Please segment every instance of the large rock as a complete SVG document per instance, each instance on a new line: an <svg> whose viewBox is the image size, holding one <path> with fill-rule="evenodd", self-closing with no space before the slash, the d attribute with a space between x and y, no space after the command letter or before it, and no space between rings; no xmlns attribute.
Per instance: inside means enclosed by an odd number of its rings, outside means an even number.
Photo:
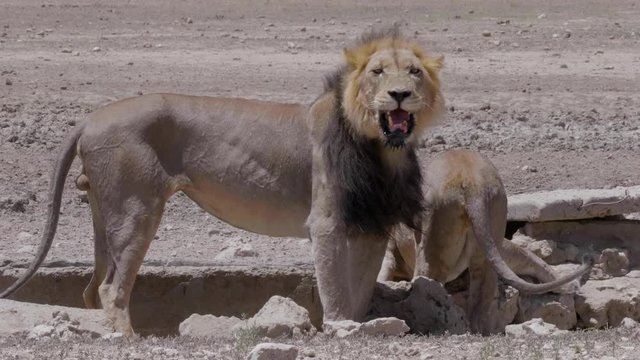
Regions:
<svg viewBox="0 0 640 360"><path fill-rule="evenodd" d="M576 310L579 317L579 325L583 327L590 327L601 328L607 326L619 326L625 316L635 320L640 320L640 278L636 277L638 275L635 270L623 277L618 277L605 280L589 280L582 286L576 296Z"/></svg>
<svg viewBox="0 0 640 360"><path fill-rule="evenodd" d="M298 305L291 299L276 295L270 298L267 302L255 316L247 320L247 325L256 329L258 335L273 338L284 336L290 336L296 331L305 332L312 331L313 327L310 320L308 311L304 308Z"/></svg>
<svg viewBox="0 0 640 360"><path fill-rule="evenodd" d="M562 330L558 329L555 325L544 322L541 318L536 318L521 324L507 325L505 329L505 335L519 338L522 337L526 337L529 335L545 336L554 335L558 335L563 334L569 332L566 330Z"/></svg>
<svg viewBox="0 0 640 360"><path fill-rule="evenodd" d="M39 325L44 325L53 327L56 335L62 335L71 333L78 334L86 334L95 337L107 334L113 331L111 326L106 319L104 311L100 310L94 310L27 303L4 299L0 299L0 336L4 336L23 333L31 333L35 336L42 335L43 331L50 328L35 328Z"/></svg>
<svg viewBox="0 0 640 360"><path fill-rule="evenodd" d="M387 317L383 318L379 318L371 320L362 324L360 328L361 332L367 335L377 336L381 335L386 336L398 336L407 333L410 329L406 322L400 319L392 317Z"/></svg>
<svg viewBox="0 0 640 360"><path fill-rule="evenodd" d="M337 321L325 321L323 324L323 334L331 336L335 336L339 338L342 338L358 333L362 325L361 323L350 320L341 320Z"/></svg>
<svg viewBox="0 0 640 360"><path fill-rule="evenodd" d="M412 333L425 334L441 334L447 331L452 334L461 334L468 331L468 323L462 309L456 305L452 298L446 291L440 283L424 277L417 277L411 283L405 282L392 282L378 283L375 289L368 318L394 317L404 320L410 328Z"/></svg>
<svg viewBox="0 0 640 360"><path fill-rule="evenodd" d="M577 323L577 318L575 310L574 296L570 294L550 294L530 295L521 295L519 301L518 312L516 316L516 322L520 323L528 321L535 318L539 318L548 323L553 324L560 329L567 330L574 328Z"/></svg>
<svg viewBox="0 0 640 360"><path fill-rule="evenodd" d="M392 317L384 317L371 320L364 323L361 323L349 320L333 321L326 321L323 325L323 330L324 334L341 338L357 334L373 336L399 336L407 333L410 329L403 320Z"/></svg>
<svg viewBox="0 0 640 360"><path fill-rule="evenodd" d="M508 197L508 221L544 222L548 221L595 218L636 212L640 211L640 186L609 189L578 189L558 190L524 194L515 195Z"/></svg>
<svg viewBox="0 0 640 360"><path fill-rule="evenodd" d="M256 346L250 353L248 356L248 360L295 360L298 355L298 348L292 345L283 344L275 343L261 343Z"/></svg>
<svg viewBox="0 0 640 360"><path fill-rule="evenodd" d="M218 338L229 339L233 338L233 332L234 326L243 322L242 320L236 317L216 316L208 314L207 315L193 314L188 318L186 319L179 325L179 332L181 336L188 336L196 338Z"/></svg>
<svg viewBox="0 0 640 360"><path fill-rule="evenodd" d="M562 221L539 223L528 223L518 230L515 236L524 235L534 240L541 240L554 241L558 244L574 244L579 250L579 256L586 252L602 252L606 249L616 249L620 251L627 251L629 266L620 262L621 267L640 268L640 221L628 220L589 220L587 221Z"/></svg>

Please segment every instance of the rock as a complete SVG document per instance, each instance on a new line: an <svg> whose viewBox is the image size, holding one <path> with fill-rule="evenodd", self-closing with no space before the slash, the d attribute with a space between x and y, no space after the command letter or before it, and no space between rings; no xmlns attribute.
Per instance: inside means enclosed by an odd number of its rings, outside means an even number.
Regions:
<svg viewBox="0 0 640 360"><path fill-rule="evenodd" d="M21 243L26 242L30 242L33 237L33 235L27 232L22 231L24 232L19 232L16 236L16 240Z"/></svg>
<svg viewBox="0 0 640 360"><path fill-rule="evenodd" d="M570 294L552 294L533 295L521 295L518 302L518 312L516 316L516 322L521 323L535 318L539 318L546 322L554 325L560 329L567 330L574 328L577 323L577 318L575 310L574 296Z"/></svg>
<svg viewBox="0 0 640 360"><path fill-rule="evenodd" d="M275 343L261 343L256 346L248 355L248 360L295 360L298 355L298 348L292 345L283 344Z"/></svg>
<svg viewBox="0 0 640 360"><path fill-rule="evenodd" d="M629 272L629 267L630 263L628 257L628 251L621 249L612 248L608 248L603 250L600 256L600 259L597 260L598 266L602 269L604 273L614 277L623 276Z"/></svg>
<svg viewBox="0 0 640 360"><path fill-rule="evenodd" d="M179 332L181 336L188 336L196 338L220 338L233 339L233 328L244 321L236 317L216 316L208 314L207 315L193 314L191 316L179 324Z"/></svg>
<svg viewBox="0 0 640 360"><path fill-rule="evenodd" d="M634 277L625 276L604 280L588 280L580 289L576 296L576 310L579 317L579 325L582 327L588 327L601 328L606 326L610 326L614 327L619 326L624 318L628 317L632 319L640 319L640 281Z"/></svg>
<svg viewBox="0 0 640 360"><path fill-rule="evenodd" d="M216 260L227 260L239 257L256 257L259 255L250 244L235 244L228 246L224 249L216 256Z"/></svg>
<svg viewBox="0 0 640 360"><path fill-rule="evenodd" d="M586 219L625 214L640 211L640 186L606 189L577 189L559 190L513 195L508 198L508 221L524 221L535 222L578 219Z"/></svg>
<svg viewBox="0 0 640 360"><path fill-rule="evenodd" d="M521 337L525 337L528 335L547 336L551 335L552 336L563 334L569 332L566 330L562 330L558 329L555 325L544 322L541 318L536 318L521 324L507 325L505 329L505 335L519 338Z"/></svg>
<svg viewBox="0 0 640 360"><path fill-rule="evenodd" d="M459 334L467 332L468 324L463 311L447 293L440 283L424 277L417 277L411 283L405 282L392 282L378 283L375 289L368 318L390 317L389 316L404 320L413 333L424 334L441 334L447 331L452 334Z"/></svg>
<svg viewBox="0 0 640 360"><path fill-rule="evenodd" d="M489 37L491 36L491 32L489 31L485 31L487 30L483 31L482 32L482 36L485 37Z"/></svg>
<svg viewBox="0 0 640 360"><path fill-rule="evenodd" d="M630 329L637 328L640 324L636 321L630 318L626 317L621 321L620 326Z"/></svg>
<svg viewBox="0 0 640 360"><path fill-rule="evenodd" d="M411 329L406 325L405 321L392 317L387 317L385 318L379 318L371 320L361 325L360 330L363 334L376 336L380 335L389 336L398 336L406 333Z"/></svg>
<svg viewBox="0 0 640 360"><path fill-rule="evenodd" d="M100 52L101 50L101 48L99 47L93 47L92 50L94 52Z"/></svg>
<svg viewBox="0 0 640 360"><path fill-rule="evenodd" d="M304 308L296 304L293 300L281 296L275 295L270 298L267 302L255 316L247 320L247 325L251 327L255 327L259 336L266 336L272 338L284 336L291 336L296 328L302 332L307 332L312 331L312 327L308 311Z"/></svg>
<svg viewBox="0 0 640 360"><path fill-rule="evenodd" d="M359 331L362 324L351 320L342 320L338 321L325 321L323 324L323 330L324 334L331 336L335 336L341 338L354 334Z"/></svg>
<svg viewBox="0 0 640 360"><path fill-rule="evenodd" d="M124 336L122 333L118 332L113 332L111 333L105 334L101 336L101 339L108 340L113 340L121 338L125 337Z"/></svg>
<svg viewBox="0 0 640 360"><path fill-rule="evenodd" d="M27 333L32 331L36 325L46 324L51 326L61 333L70 332L81 334L88 334L95 337L113 332L107 321L103 310L93 310L27 303L4 299L0 299L0 336L6 336L14 334Z"/></svg>
<svg viewBox="0 0 640 360"><path fill-rule="evenodd" d="M31 339L40 339L44 337L51 337L53 334L54 336L55 328L54 326L41 324L34 327L33 327L29 333L28 338Z"/></svg>
<svg viewBox="0 0 640 360"><path fill-rule="evenodd" d="M36 250L36 247L31 245L25 245L27 246L23 246L16 250L16 253L21 254L35 254Z"/></svg>
<svg viewBox="0 0 640 360"><path fill-rule="evenodd" d="M561 244L572 244L578 248L577 259L581 257L583 253L606 252L595 259L602 263L603 259L606 265L600 267L613 274L622 274L632 268L638 268L640 264L640 243L639 239L640 229L640 221L611 219L611 220L567 221L556 221L540 223L528 223L517 231L535 241L542 240L555 241L560 249L561 245L566 252L563 256L568 255L572 258L574 249L568 248ZM610 251L605 249L615 249Z"/></svg>

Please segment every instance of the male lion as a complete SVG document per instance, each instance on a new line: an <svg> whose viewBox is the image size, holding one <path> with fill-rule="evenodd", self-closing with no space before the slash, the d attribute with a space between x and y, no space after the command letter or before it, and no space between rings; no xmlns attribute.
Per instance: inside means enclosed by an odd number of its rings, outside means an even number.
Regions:
<svg viewBox="0 0 640 360"><path fill-rule="evenodd" d="M494 166L483 155L467 150L451 150L440 154L423 171L425 178L424 186L426 206L421 232L399 227L390 240L382 267L378 276L379 281L411 278L422 275L443 283L454 280L468 268L470 273L469 293L466 312L472 331L487 334L502 332L505 324L499 323L501 318L495 315L499 310L500 291L497 276L501 277L504 282L525 293L542 293L555 290L587 273L593 264L592 257L585 257L582 266L572 274L557 279L550 267L536 255L504 239L507 213L507 199L503 185ZM525 281L513 272L532 277L546 283L536 285ZM561 292L575 291L575 283L570 285Z"/></svg>
<svg viewBox="0 0 640 360"><path fill-rule="evenodd" d="M0 296L7 297L26 283L42 263L50 247L56 230L64 181L75 155L81 159L83 171L76 181L79 188L87 191L93 220L95 255L94 274L83 295L86 306L93 309L102 306L116 331L133 336L129 313L130 296L138 270L160 222L166 201L177 191L182 191L204 209L222 220L245 230L272 236L313 237L321 297L326 319L357 318L364 314L384 252L385 232L398 222L410 223L421 206L420 176L414 150L414 140L440 107L441 99L437 74L441 62L427 57L417 45L401 39L396 29L365 36L354 48L345 51L347 64L313 106L311 120L306 106L237 99L161 94L149 95L118 101L97 110L73 132L62 148L52 176L47 220L36 258L27 271ZM313 213L309 219L309 231L304 227L312 205L312 152L315 160ZM326 157L328 168L319 163ZM364 281L358 282L359 273L366 277ZM313 148L309 132L313 128Z"/></svg>
<svg viewBox="0 0 640 360"><path fill-rule="evenodd" d="M442 105L438 75L442 60L429 58L418 45L399 36L396 30L364 36L356 46L345 50L346 65L327 80L325 93L312 106L310 111L311 135L313 146L313 188L311 212L307 222L312 242L317 281L325 320L362 319L366 314L384 254L389 234L393 227L401 223L415 228L423 207L422 178L416 155L415 141Z"/></svg>

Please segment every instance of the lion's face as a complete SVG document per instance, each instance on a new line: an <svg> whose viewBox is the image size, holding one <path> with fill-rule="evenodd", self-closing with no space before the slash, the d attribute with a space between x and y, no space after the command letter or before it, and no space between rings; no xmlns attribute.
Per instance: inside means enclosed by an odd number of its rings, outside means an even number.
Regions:
<svg viewBox="0 0 640 360"><path fill-rule="evenodd" d="M345 114L350 122L353 130L371 139L380 139L384 144L393 148L403 147L417 137L442 106L442 101L437 73L441 65L441 60L429 59L417 45L396 39L385 39L353 49L345 49L345 56L349 65L349 74L344 85L343 103Z"/></svg>

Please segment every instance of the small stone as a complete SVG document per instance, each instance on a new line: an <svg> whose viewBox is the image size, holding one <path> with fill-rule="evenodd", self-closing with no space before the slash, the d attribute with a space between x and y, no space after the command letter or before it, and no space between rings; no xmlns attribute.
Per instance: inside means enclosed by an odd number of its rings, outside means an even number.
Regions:
<svg viewBox="0 0 640 360"><path fill-rule="evenodd" d="M569 68L568 67L568 65L566 64L562 64L561 63L560 68L565 69Z"/></svg>
<svg viewBox="0 0 640 360"><path fill-rule="evenodd" d="M67 48L65 48L60 51L63 53L72 53L72 50Z"/></svg>
<svg viewBox="0 0 640 360"><path fill-rule="evenodd" d="M486 31L486 30L482 32L482 36L486 37L490 37L491 36L491 32L490 31Z"/></svg>
<svg viewBox="0 0 640 360"><path fill-rule="evenodd" d="M36 247L34 246L29 245L21 247L15 251L17 252L15 253L22 254L34 254L36 251Z"/></svg>
<svg viewBox="0 0 640 360"><path fill-rule="evenodd" d="M100 52L101 50L101 48L96 46L97 47L93 47L92 50L92 52Z"/></svg>
<svg viewBox="0 0 640 360"><path fill-rule="evenodd" d="M29 333L28 338L31 339L39 339L44 337L48 337L53 335L55 331L54 327L50 325L46 325L42 324L44 325L38 325L33 328Z"/></svg>
<svg viewBox="0 0 640 360"><path fill-rule="evenodd" d="M33 235L27 232L22 231L24 232L19 232L16 236L16 240L21 243L24 242L30 242L33 237Z"/></svg>
<svg viewBox="0 0 640 360"><path fill-rule="evenodd" d="M292 345L283 344L275 343L261 343L256 346L248 355L248 360L295 360L298 355L298 348Z"/></svg>
<svg viewBox="0 0 640 360"><path fill-rule="evenodd" d="M485 111L489 110L491 109L491 105L490 103L487 103L483 104L480 108L480 110Z"/></svg>
<svg viewBox="0 0 640 360"><path fill-rule="evenodd" d="M306 349L302 351L302 355L305 357L314 358L316 355L315 351L312 349Z"/></svg>
<svg viewBox="0 0 640 360"><path fill-rule="evenodd" d="M630 329L631 329L635 328L639 326L639 323L633 319L628 317L626 317L621 321L620 326Z"/></svg>
<svg viewBox="0 0 640 360"><path fill-rule="evenodd" d="M7 78L5 81L5 83L8 87L9 86L13 85L13 83L11 79Z"/></svg>
<svg viewBox="0 0 640 360"><path fill-rule="evenodd" d="M543 19L546 18L546 14L544 13L540 13L542 14L539 14L537 18L539 19Z"/></svg>
<svg viewBox="0 0 640 360"><path fill-rule="evenodd" d="M613 70L614 68L614 66L606 66L602 69L607 70Z"/></svg>
<svg viewBox="0 0 640 360"><path fill-rule="evenodd" d="M360 331L365 334L370 335L376 336L380 335L389 336L398 336L402 335L410 330L409 326L406 325L405 321L394 317L387 317L385 318L380 318L372 320L362 324Z"/></svg>
<svg viewBox="0 0 640 360"><path fill-rule="evenodd" d="M550 335L557 335L567 333L569 332L566 330L562 330L558 329L555 325L544 322L541 318L535 318L522 324L508 325L505 328L505 335L519 338L521 337L525 337L529 335L545 336Z"/></svg>
<svg viewBox="0 0 640 360"><path fill-rule="evenodd" d="M561 36L557 33L554 33L552 36L552 38L558 38Z"/></svg>
<svg viewBox="0 0 640 360"><path fill-rule="evenodd" d="M189 17L188 16L185 20L185 21L187 24L191 24L193 23L193 19Z"/></svg>
<svg viewBox="0 0 640 360"><path fill-rule="evenodd" d="M108 333L101 336L102 339L107 340L112 340L122 338L125 336L122 333L118 332L111 332L113 333Z"/></svg>

